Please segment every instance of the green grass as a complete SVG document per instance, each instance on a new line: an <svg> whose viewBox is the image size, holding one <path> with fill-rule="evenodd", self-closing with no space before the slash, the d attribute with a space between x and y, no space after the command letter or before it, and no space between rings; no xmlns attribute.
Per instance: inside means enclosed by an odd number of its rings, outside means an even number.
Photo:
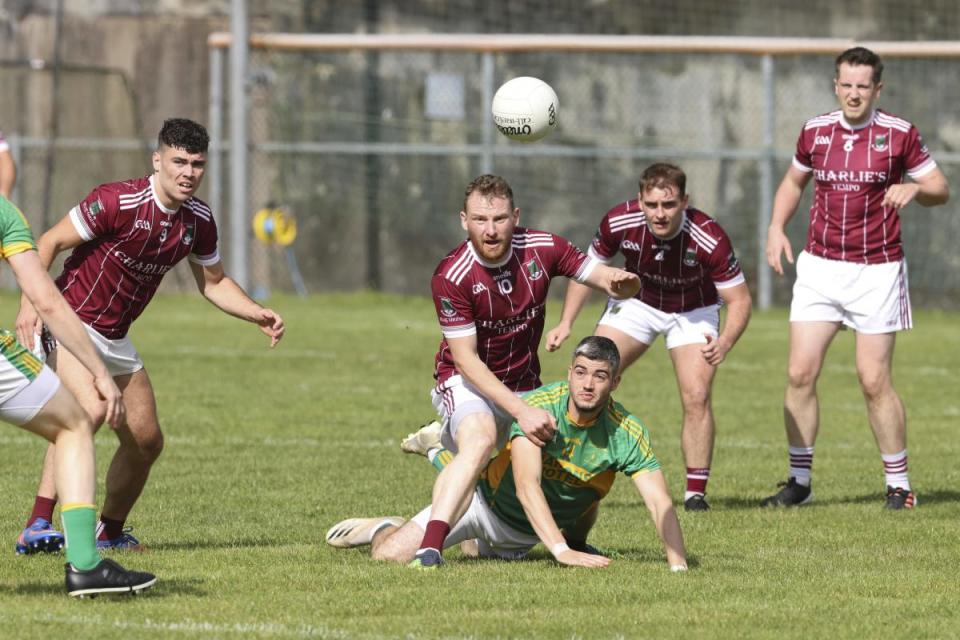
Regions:
<svg viewBox="0 0 960 640"><path fill-rule="evenodd" d="M693 568L688 574L669 574L648 515L628 481L618 481L604 505L592 541L621 554L607 570L563 569L540 547L522 563L476 562L451 551L443 571L427 574L371 562L362 550L336 550L323 544L325 529L342 518L366 515L411 515L427 504L435 472L424 460L401 454L397 440L432 415L428 393L439 333L429 300L364 294L272 299L287 321L290 333L274 352L255 328L228 318L195 296L157 298L132 334L155 384L167 446L130 521L151 552L122 556L121 562L157 573L159 586L143 598L72 601L62 593L62 557L15 558L12 545L31 504L43 448L39 439L8 426L0 430L2 503L0 521L0 637L53 637L476 638L791 637L957 637L960 621L957 611L960 513L958 314L916 312L917 329L900 337L894 373L910 419L910 469L921 507L911 514L882 510L882 466L867 424L852 362L852 334L838 335L821 379L822 427L814 466L815 503L799 511L762 511L754 506L787 472L781 413L787 325L784 311L758 314L718 377L715 392L718 438L710 489L712 513L680 515ZM675 496L683 496L683 467L679 447L680 404L668 359L660 341L627 375L616 397L645 420ZM545 381L564 375L567 353L544 355ZM117 443L106 429L98 438L99 465L103 471ZM588 334L600 307L586 311L575 335ZM16 300L4 295L4 326L11 327Z"/></svg>

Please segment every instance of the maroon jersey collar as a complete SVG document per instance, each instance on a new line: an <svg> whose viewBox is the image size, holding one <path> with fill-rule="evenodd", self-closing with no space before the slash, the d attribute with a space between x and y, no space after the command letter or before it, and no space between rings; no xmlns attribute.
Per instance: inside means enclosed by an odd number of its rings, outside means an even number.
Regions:
<svg viewBox="0 0 960 640"><path fill-rule="evenodd" d="M170 209L164 206L160 200L157 193L154 179L154 175L149 176L149 181L151 192L152 197L154 202L161 211L168 214L175 214L179 209L179 207L175 209Z"/></svg>
<svg viewBox="0 0 960 640"><path fill-rule="evenodd" d="M840 125L844 128L851 131L856 131L864 129L873 124L877 113L877 109L874 109L871 113L869 118L862 124L854 126L847 122L841 109L839 120Z"/></svg>

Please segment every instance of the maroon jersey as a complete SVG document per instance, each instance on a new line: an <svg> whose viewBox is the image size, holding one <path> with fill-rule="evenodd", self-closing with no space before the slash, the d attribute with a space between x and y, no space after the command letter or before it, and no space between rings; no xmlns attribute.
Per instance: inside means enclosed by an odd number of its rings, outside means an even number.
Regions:
<svg viewBox="0 0 960 640"><path fill-rule="evenodd" d="M67 301L82 320L110 340L125 337L131 323L140 315L156 291L164 274L189 254L191 261L205 266L219 262L217 230L210 208L197 198L191 198L176 210L167 209L158 200L150 177L100 185L69 213L72 223L85 242L74 249L56 282Z"/></svg>
<svg viewBox="0 0 960 640"><path fill-rule="evenodd" d="M604 217L588 251L589 255L608 264L619 251L625 256L624 269L640 276L641 288L635 297L646 304L665 312L673 313L691 310L718 303L717 289L734 286L746 282L729 239L717 222L703 212L693 208L687 208L683 213L684 219L676 236L669 240L661 240L650 231L638 200L631 200L612 208Z"/></svg>
<svg viewBox="0 0 960 640"><path fill-rule="evenodd" d="M551 277L566 276L583 282L596 264L568 241L551 233L516 227L510 253L497 264L486 263L478 256L468 239L442 260L435 271L431 283L432 293L443 336L436 358L436 377L439 384L457 373L446 339L476 335L478 355L494 375L513 391L527 391L540 386L540 366L537 352L545 321L545 304Z"/></svg>
<svg viewBox="0 0 960 640"><path fill-rule="evenodd" d="M899 216L896 209L880 205L890 185L903 183L904 173L915 179L937 167L915 127L907 121L876 109L870 120L856 129L850 126L839 110L807 120L799 136L793 166L806 173L813 172L815 187L806 247L809 253L828 259L869 264L897 261L903 258Z"/></svg>

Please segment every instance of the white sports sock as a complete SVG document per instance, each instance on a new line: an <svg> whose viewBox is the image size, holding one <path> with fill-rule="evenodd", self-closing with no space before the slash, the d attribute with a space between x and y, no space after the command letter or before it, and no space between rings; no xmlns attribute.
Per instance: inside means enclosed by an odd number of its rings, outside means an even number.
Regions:
<svg viewBox="0 0 960 640"><path fill-rule="evenodd" d="M908 479L907 450L905 449L897 454L880 454L883 461L886 485L895 488L902 488L908 491L912 490Z"/></svg>
<svg viewBox="0 0 960 640"><path fill-rule="evenodd" d="M790 463L789 466L789 476L795 478L798 484L809 487L811 483L812 463L814 451L814 447L795 447L788 447Z"/></svg>

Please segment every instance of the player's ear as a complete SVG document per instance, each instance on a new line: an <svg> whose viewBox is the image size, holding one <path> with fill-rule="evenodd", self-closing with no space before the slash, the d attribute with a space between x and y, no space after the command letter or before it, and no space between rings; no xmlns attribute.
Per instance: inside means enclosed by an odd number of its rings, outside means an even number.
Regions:
<svg viewBox="0 0 960 640"><path fill-rule="evenodd" d="M464 231L468 231L467 219L467 215L465 211L461 211L459 215L460 215L460 217L461 225Z"/></svg>
<svg viewBox="0 0 960 640"><path fill-rule="evenodd" d="M161 164L161 157L159 151L154 151L152 155L152 161L153 167L155 172L159 172Z"/></svg>
<svg viewBox="0 0 960 640"><path fill-rule="evenodd" d="M621 375L617 374L619 375L614 376L611 386L610 390L611 392L615 391L618 387L621 381Z"/></svg>
<svg viewBox="0 0 960 640"><path fill-rule="evenodd" d="M520 215L520 209L521 208L517 207L513 209L512 216L515 224L519 223Z"/></svg>

